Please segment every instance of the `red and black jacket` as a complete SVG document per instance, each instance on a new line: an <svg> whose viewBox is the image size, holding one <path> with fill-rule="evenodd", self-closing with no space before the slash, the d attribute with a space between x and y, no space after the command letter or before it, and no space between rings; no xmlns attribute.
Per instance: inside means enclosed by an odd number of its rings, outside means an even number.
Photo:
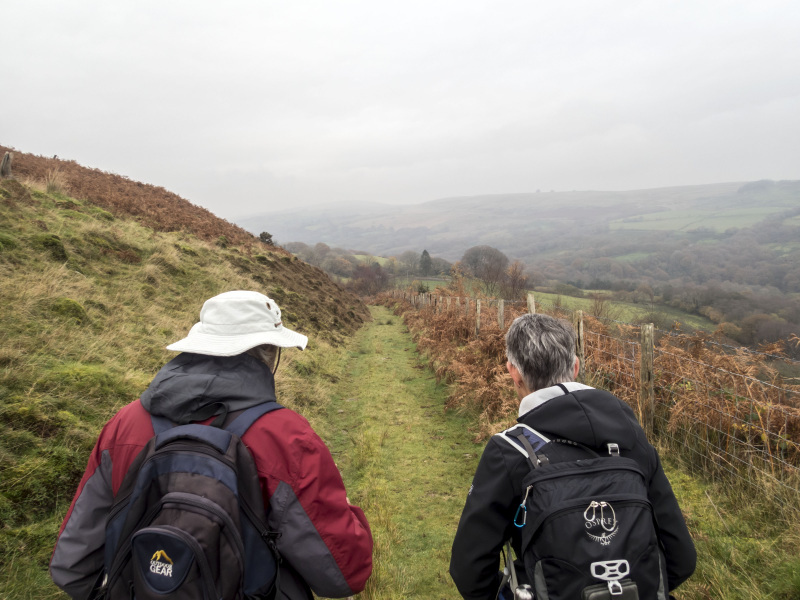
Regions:
<svg viewBox="0 0 800 600"><path fill-rule="evenodd" d="M287 408L265 414L249 428L242 439L253 455L259 476L270 528L279 532L278 549L282 557L280 597L290 600L311 598L308 587L321 597L346 597L362 591L372 569L372 536L362 509L348 503L342 478L327 447L303 417ZM121 409L103 428L61 529L50 566L53 581L73 598L88 598L102 575L106 517L131 463L154 434L150 414L139 399ZM226 390L240 401L232 407L238 410L247 394L254 400L263 400L271 383L270 372L251 356L219 358L183 354L171 370L183 375L179 384L166 394L148 389L149 407L156 413L159 397L170 397L172 416L182 389L187 403L203 405L216 395L224 398ZM203 397L198 400L191 371L202 365L205 374L202 380ZM209 377L208 365L220 372Z"/></svg>

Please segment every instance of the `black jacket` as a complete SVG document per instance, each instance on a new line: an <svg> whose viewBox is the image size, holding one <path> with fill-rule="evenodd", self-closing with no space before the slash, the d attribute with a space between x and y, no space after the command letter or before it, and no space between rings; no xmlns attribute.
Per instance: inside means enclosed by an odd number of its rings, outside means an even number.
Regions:
<svg viewBox="0 0 800 600"><path fill-rule="evenodd" d="M657 452L648 442L632 410L623 402L608 392L574 384L567 384L570 389L582 387L565 395L559 388L548 388L535 393L551 398L520 416L518 422L533 428L549 438L566 438L604 453L607 443L618 443L620 454L635 460L642 468L648 483L648 495L654 509L666 558L669 590L674 589L694 572L696 561L696 551L674 494L661 466ZM521 500L522 478L531 470L525 455L501 434L497 434L487 444L474 477L458 527L452 550L450 573L463 597L469 600L494 600L499 584L499 558L502 545L510 538L518 555L520 547L520 530L512 525L515 512ZM576 452L570 446L560 452ZM523 409L530 396L522 401ZM559 461L568 457L553 457ZM536 516L528 515L529 521Z"/></svg>

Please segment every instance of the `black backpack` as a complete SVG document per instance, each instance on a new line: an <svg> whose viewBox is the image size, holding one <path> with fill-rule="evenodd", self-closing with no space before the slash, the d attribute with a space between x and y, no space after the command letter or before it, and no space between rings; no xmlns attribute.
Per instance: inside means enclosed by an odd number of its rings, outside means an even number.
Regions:
<svg viewBox="0 0 800 600"><path fill-rule="evenodd" d="M198 424L175 426L165 418L152 416L155 435L132 463L109 514L106 527L104 597L113 600L199 599L212 600L275 598L278 585L278 557L275 545L276 534L268 530L261 489L253 457L241 440L242 434L262 415L282 407L273 400L244 410L227 428Z"/></svg>
<svg viewBox="0 0 800 600"><path fill-rule="evenodd" d="M528 580L538 600L667 600L668 594L664 556L658 537L654 513L648 497L645 476L636 461L620 456L617 444L608 444L609 455L604 457L587 447L568 440L549 440L526 426L506 434L510 440L516 438L527 454L532 469L523 480L523 497L513 522L521 531L521 556Z"/></svg>

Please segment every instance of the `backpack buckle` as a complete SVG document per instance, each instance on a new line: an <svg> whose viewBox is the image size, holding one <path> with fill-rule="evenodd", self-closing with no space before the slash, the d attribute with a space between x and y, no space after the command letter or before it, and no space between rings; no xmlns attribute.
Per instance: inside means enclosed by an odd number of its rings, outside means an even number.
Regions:
<svg viewBox="0 0 800 600"><path fill-rule="evenodd" d="M616 443L609 443L607 444L609 455L612 456L619 456L620 454L619 445Z"/></svg>
<svg viewBox="0 0 800 600"><path fill-rule="evenodd" d="M602 580L608 583L609 590L612 595L621 595L623 590L619 580L627 576L630 572L630 566L628 561L624 559L618 560L601 561L590 563L591 573L594 578Z"/></svg>

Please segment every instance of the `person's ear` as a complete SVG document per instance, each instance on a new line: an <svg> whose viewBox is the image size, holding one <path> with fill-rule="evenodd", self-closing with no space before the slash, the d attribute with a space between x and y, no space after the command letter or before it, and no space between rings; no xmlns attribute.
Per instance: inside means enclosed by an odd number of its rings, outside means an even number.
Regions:
<svg viewBox="0 0 800 600"><path fill-rule="evenodd" d="M578 357L576 356L574 361L573 374L573 380L577 380L578 376L580 372L580 361Z"/></svg>
<svg viewBox="0 0 800 600"><path fill-rule="evenodd" d="M522 385L522 376L518 369L509 361L507 361L506 366L509 373L514 383L517 388Z"/></svg>

